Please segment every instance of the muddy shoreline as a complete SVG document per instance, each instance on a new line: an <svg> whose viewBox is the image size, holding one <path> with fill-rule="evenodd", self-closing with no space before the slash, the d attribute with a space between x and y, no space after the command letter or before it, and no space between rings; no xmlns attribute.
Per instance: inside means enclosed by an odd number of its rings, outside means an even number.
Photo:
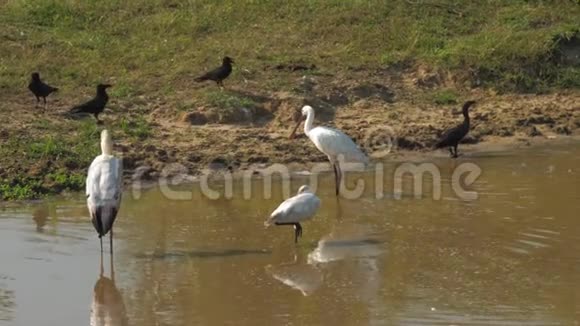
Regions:
<svg viewBox="0 0 580 326"><path fill-rule="evenodd" d="M150 175L145 178L136 178L134 170L125 175L125 192L147 191L160 186L165 186L181 188L198 184L203 181L211 185L224 182L225 174L234 182L248 177L255 178L262 178L269 173L268 168L272 165L260 163L247 166L243 169L231 170L213 166L209 166L195 175L178 173L176 169L168 169L176 173L161 174L154 177ZM455 160L459 163L464 162L476 162L478 158L489 156L507 154L522 150L542 149L548 147L560 148L571 146L580 146L580 135L548 138L530 137L523 138L515 137L497 138L475 144L463 144L460 156ZM415 163L433 162L437 164L450 159L447 150L421 151L393 149L391 153L384 156L376 157L371 156L371 161L365 170L373 169L375 164L399 164L408 162ZM315 165L319 168L324 165L323 173L332 173L331 166L326 161L300 163L292 163L287 166L289 174L292 178L297 177L311 177L310 169ZM75 193L66 192L57 195L66 197L75 196ZM279 178L279 174L273 173L274 179ZM34 200L19 201L25 203L34 202Z"/></svg>
<svg viewBox="0 0 580 326"><path fill-rule="evenodd" d="M26 93L7 99L0 104L0 113L7 118L0 135L0 189L34 186L32 193L24 192L20 199L37 198L49 194L82 190L87 167L98 150L98 131L105 127L113 133L116 153L123 157L127 184L137 175L147 182L158 180L163 173L169 176L184 174L197 177L206 169L240 172L274 164L289 165L291 170L307 167L314 162L326 162L326 157L315 148L301 131L293 141L288 138L299 110L306 103L316 109L315 123L342 129L371 157L381 156L390 151L386 160L447 156L447 151L433 151L432 147L444 130L461 122L463 117L457 114L463 100L473 99L478 102L471 112L472 129L458 150L467 152L510 143L507 148L576 138L580 133L580 91L571 91L549 94L496 94L489 90L479 89L457 90L457 98L448 99L451 103L435 104L432 95L445 85L421 86L415 75L397 79L378 77L364 82L323 77L297 78L298 91L266 93L253 86L232 87L223 91L223 96L251 99L252 107L214 108L184 97L188 94L180 94L167 99L137 97L129 101L112 98L108 109L102 116L105 124L96 126L90 116L80 121L64 119L62 114L77 100L55 97L44 114L32 105ZM85 142L80 148L71 148L81 136ZM189 101L189 107L179 109L179 101Z"/></svg>

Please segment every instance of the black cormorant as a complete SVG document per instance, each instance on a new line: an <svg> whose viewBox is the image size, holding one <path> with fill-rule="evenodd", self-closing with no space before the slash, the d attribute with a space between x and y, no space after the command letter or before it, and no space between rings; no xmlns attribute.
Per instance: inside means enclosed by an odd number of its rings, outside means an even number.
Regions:
<svg viewBox="0 0 580 326"><path fill-rule="evenodd" d="M457 151L458 143L466 136L469 131L470 127L470 119L468 113L469 109L476 101L468 101L463 104L462 113L464 117L464 122L446 131L435 146L437 148L448 147L452 158L457 158Z"/></svg>

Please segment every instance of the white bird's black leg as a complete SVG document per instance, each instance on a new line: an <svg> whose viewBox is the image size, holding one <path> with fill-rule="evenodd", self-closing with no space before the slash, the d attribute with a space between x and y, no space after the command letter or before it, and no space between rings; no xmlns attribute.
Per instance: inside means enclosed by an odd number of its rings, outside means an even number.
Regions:
<svg viewBox="0 0 580 326"><path fill-rule="evenodd" d="M302 236L302 228L300 224L301 223L295 223L291 222L289 223L285 223L275 222L275 225L279 225L277 226L284 225L291 225L294 227L295 233L295 243L297 243L298 239L298 238Z"/></svg>
<svg viewBox="0 0 580 326"><path fill-rule="evenodd" d="M298 238L302 236L302 228L300 224L301 223L294 223L295 235L295 243L299 242L298 241Z"/></svg>
<svg viewBox="0 0 580 326"><path fill-rule="evenodd" d="M113 254L113 229L111 226L110 235L110 253L112 257Z"/></svg>
<svg viewBox="0 0 580 326"><path fill-rule="evenodd" d="M104 273L104 270L103 255L101 250L100 263L100 272L99 276L102 277Z"/></svg>
<svg viewBox="0 0 580 326"><path fill-rule="evenodd" d="M337 162L336 168L337 167L338 176L337 185L336 184L337 189L336 193L338 196L342 181L342 171L340 165L341 164Z"/></svg>
<svg viewBox="0 0 580 326"><path fill-rule="evenodd" d="M339 169L336 163L334 162L332 162L333 170L334 170L335 180L335 184L336 194L338 197L339 193L340 185L339 186L340 181L339 176Z"/></svg>
<svg viewBox="0 0 580 326"><path fill-rule="evenodd" d="M110 273L111 279L114 283L115 280L114 269L114 262L113 255L110 255Z"/></svg>

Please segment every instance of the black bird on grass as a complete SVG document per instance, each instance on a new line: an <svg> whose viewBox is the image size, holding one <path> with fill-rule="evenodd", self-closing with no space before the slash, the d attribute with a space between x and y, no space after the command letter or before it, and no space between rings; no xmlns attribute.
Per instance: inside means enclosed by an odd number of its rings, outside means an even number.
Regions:
<svg viewBox="0 0 580 326"><path fill-rule="evenodd" d="M201 76L195 79L196 82L202 82L207 80L211 80L216 82L218 86L223 87L223 81L231 74L232 70L232 64L234 60L227 56L223 58L221 66L212 70Z"/></svg>
<svg viewBox="0 0 580 326"><path fill-rule="evenodd" d="M52 93L58 91L58 88L52 87L41 81L38 71L31 74L31 80L27 88L35 95L37 101L36 106L38 107L39 102L41 97L43 98L45 108L47 103L45 98Z"/></svg>
<svg viewBox="0 0 580 326"><path fill-rule="evenodd" d="M470 127L470 119L468 113L469 108L476 102L474 101L468 101L463 104L462 113L464 117L464 121L460 124L455 127L450 129L445 132L439 141L435 146L437 148L441 148L448 147L452 158L457 158L457 151L458 143L466 136L469 131Z"/></svg>
<svg viewBox="0 0 580 326"><path fill-rule="evenodd" d="M99 114L102 113L107 103L109 98L106 89L112 86L108 84L98 84L96 89L97 89L95 97L89 101L83 104L76 106L69 111L70 114L85 113L93 114L98 123L102 122L98 117Z"/></svg>

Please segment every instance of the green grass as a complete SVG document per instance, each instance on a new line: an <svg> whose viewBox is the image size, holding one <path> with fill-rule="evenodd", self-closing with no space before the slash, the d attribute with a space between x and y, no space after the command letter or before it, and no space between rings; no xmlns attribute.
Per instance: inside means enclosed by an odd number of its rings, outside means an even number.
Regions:
<svg viewBox="0 0 580 326"><path fill-rule="evenodd" d="M65 96L81 86L90 87L101 81L110 81L117 86L110 91L119 97L130 97L141 93L166 94L187 89L188 83L173 83L184 76L192 76L219 63L221 56L228 54L236 59L237 67L256 72L265 89L269 88L268 78L263 79L265 65L300 61L315 64L323 71L335 73L358 67L374 68L409 63L419 63L460 72L471 71L488 86L506 90L530 91L554 87L577 87L579 67L561 67L551 60L560 40L572 37L579 31L580 5L572 1L530 1L518 0L462 1L458 0L422 1L342 1L336 0L283 2L271 0L258 1L210 0L183 1L145 0L124 1L114 0L92 1L70 0L0 0L0 59L1 87L10 91L21 89L31 70L40 70L47 80L62 87ZM241 74L235 71L229 83L239 83L242 79Z"/></svg>
<svg viewBox="0 0 580 326"><path fill-rule="evenodd" d="M448 89L444 89L436 92L435 93L433 97L433 101L435 104L442 105L456 104L457 103L458 93L453 90Z"/></svg>
<svg viewBox="0 0 580 326"><path fill-rule="evenodd" d="M63 131L54 126L47 125L42 131L41 136L24 135L12 137L0 145L0 156L3 157L2 166L6 171L0 174L0 198L5 200L38 198L48 194L53 194L65 191L79 191L84 189L87 168L95 157L100 151L99 145L100 129L94 122L88 120L69 125L70 130Z"/></svg>
<svg viewBox="0 0 580 326"><path fill-rule="evenodd" d="M86 175L79 171L72 172L65 169L61 169L57 171L49 173L41 177L19 176L9 180L7 179L0 180L0 199L5 200L18 200L39 198L45 195L59 193L63 191L80 191L84 189Z"/></svg>
<svg viewBox="0 0 580 326"><path fill-rule="evenodd" d="M204 94L203 101L209 105L209 109L206 116L210 122L219 123L239 123L250 122L257 106L257 105L252 99L242 95L225 91L213 90Z"/></svg>
<svg viewBox="0 0 580 326"><path fill-rule="evenodd" d="M224 91L211 91L205 94L205 101L210 105L217 108L224 109L234 109L245 108L250 109L255 107L256 103L251 99L247 97L234 94L230 94Z"/></svg>
<svg viewBox="0 0 580 326"><path fill-rule="evenodd" d="M5 180L0 180L0 199L5 200L21 200L26 199L37 198L41 195L35 189L35 184L25 180L21 180L16 182L8 182Z"/></svg>
<svg viewBox="0 0 580 326"><path fill-rule="evenodd" d="M122 118L120 122L120 128L124 133L126 135L135 139L140 140L144 140L151 136L152 132L153 132L150 124L145 118L141 117L137 117L136 119L128 119Z"/></svg>

